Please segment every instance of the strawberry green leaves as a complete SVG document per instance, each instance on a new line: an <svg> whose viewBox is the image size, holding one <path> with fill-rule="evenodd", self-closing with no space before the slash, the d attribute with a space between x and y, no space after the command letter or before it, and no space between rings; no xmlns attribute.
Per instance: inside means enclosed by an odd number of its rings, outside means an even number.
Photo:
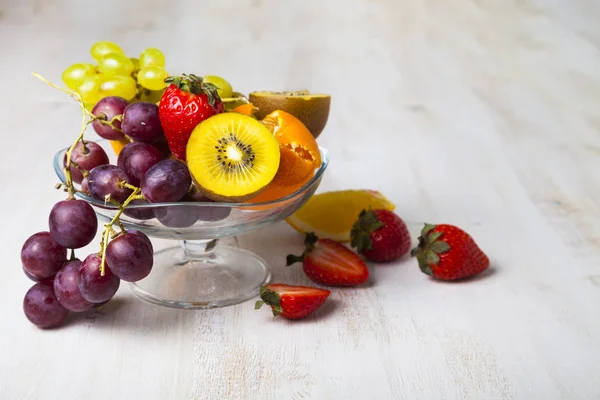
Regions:
<svg viewBox="0 0 600 400"><path fill-rule="evenodd" d="M255 309L257 310L261 308L265 303L271 306L274 318L275 317L282 313L282 308L280 303L281 301L280 295L274 291L264 286L260 288L260 296L262 300L258 300L255 304Z"/></svg>
<svg viewBox="0 0 600 400"><path fill-rule="evenodd" d="M372 233L386 225L378 219L375 213L372 209L366 210L363 209L359 215L358 219L354 224L351 230L351 246L357 248L358 252L361 252L365 250L369 250L372 248L371 233Z"/></svg>
<svg viewBox="0 0 600 400"><path fill-rule="evenodd" d="M431 265L437 265L440 261L439 255L450 250L450 245L441 239L443 232L438 232L434 231L436 226L431 224L425 224L418 239L418 246L411 251L412 256L416 257L420 268L422 272L428 275L432 275Z"/></svg>

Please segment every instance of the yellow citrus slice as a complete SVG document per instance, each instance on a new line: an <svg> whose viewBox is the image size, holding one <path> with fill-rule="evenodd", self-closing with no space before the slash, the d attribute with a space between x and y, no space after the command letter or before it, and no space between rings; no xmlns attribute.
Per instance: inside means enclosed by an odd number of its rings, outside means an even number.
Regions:
<svg viewBox="0 0 600 400"><path fill-rule="evenodd" d="M391 211L395 210L395 205L380 192L371 190L342 190L326 192L315 195L286 220L293 228L302 233L313 232L320 238L328 238L339 241L345 242L350 240L350 233L352 226L356 221L361 211L370 207L374 209L387 209Z"/></svg>

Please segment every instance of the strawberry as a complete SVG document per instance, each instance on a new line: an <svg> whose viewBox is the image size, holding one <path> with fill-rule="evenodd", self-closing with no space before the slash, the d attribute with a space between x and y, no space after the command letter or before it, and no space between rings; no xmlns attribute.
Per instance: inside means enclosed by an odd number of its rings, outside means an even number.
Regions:
<svg viewBox="0 0 600 400"><path fill-rule="evenodd" d="M351 229L351 246L356 247L358 252L363 255L369 260L377 262L386 262L396 260L409 252L411 245L411 238L407 227L401 218L390 210L382 209L373 210L369 209L361 212L358 219Z"/></svg>
<svg viewBox="0 0 600 400"><path fill-rule="evenodd" d="M438 225L425 224L420 237L418 246L410 253L417 258L421 272L441 280L455 280L475 275L487 269L489 265L489 258L478 246L470 235L456 226L444 224Z"/></svg>
<svg viewBox="0 0 600 400"><path fill-rule="evenodd" d="M302 262L305 274L313 281L320 284L331 286L355 286L364 283L369 277L369 272L367 267L358 255L340 243L330 239L320 239L312 232L306 234L305 243L306 248L302 255L298 256L292 255L287 255L287 266L291 265L296 262Z"/></svg>
<svg viewBox="0 0 600 400"><path fill-rule="evenodd" d="M182 161L186 161L186 146L193 129L202 121L216 114L224 111L223 103L217 92L217 87L210 83L203 82L202 78L191 74L183 74L183 76L168 77L165 82L169 84L161 98L159 108L159 116L169 147L174 155Z"/></svg>
<svg viewBox="0 0 600 400"><path fill-rule="evenodd" d="M260 288L260 296L262 300L257 301L255 305L255 309L260 309L265 303L271 306L274 317L281 316L288 319L298 319L303 318L317 309L323 304L330 294L329 290L315 288L304 286L293 286L285 284L268 284Z"/></svg>

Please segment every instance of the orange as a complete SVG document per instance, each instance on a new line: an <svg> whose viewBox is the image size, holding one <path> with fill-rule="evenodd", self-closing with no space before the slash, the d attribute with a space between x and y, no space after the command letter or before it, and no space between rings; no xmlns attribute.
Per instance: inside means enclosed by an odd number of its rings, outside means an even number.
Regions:
<svg viewBox="0 0 600 400"><path fill-rule="evenodd" d="M239 106L233 109L232 112L235 112L243 114L248 116L255 117L255 112L256 114L257 109L252 103L248 103Z"/></svg>
<svg viewBox="0 0 600 400"><path fill-rule="evenodd" d="M110 143L113 148L114 151L117 156L119 155L121 150L128 144L131 142L125 137L121 138L123 139L115 140L110 140Z"/></svg>
<svg viewBox="0 0 600 400"><path fill-rule="evenodd" d="M281 110L277 110L266 116L261 122L274 134L279 143L280 153L280 164L277 173L269 185L257 196L253 198L248 202L259 202L275 200L286 196L298 190L313 177L314 170L321 165L321 158L319 149L316 141L311 133L303 123L293 115Z"/></svg>

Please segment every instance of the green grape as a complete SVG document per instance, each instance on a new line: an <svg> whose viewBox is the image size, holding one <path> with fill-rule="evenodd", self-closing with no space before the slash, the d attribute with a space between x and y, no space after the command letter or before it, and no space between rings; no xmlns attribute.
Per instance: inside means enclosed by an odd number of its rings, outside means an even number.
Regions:
<svg viewBox="0 0 600 400"><path fill-rule="evenodd" d="M100 59L98 63L98 67L99 71L106 75L130 75L134 70L134 65L132 61L126 56L122 54L116 53L110 53L105 55Z"/></svg>
<svg viewBox="0 0 600 400"><path fill-rule="evenodd" d="M139 100L141 101L155 103L159 103L164 93L165 89L157 90L155 90L157 91L144 89L143 91L142 89L141 95Z"/></svg>
<svg viewBox="0 0 600 400"><path fill-rule="evenodd" d="M140 66L139 59L135 58L130 58L134 66L134 72L138 72L140 70Z"/></svg>
<svg viewBox="0 0 600 400"><path fill-rule="evenodd" d="M168 85L163 81L168 77L168 73L163 67L155 66L148 66L142 68L138 73L138 81L140 85L147 89L152 90L159 90L164 88Z"/></svg>
<svg viewBox="0 0 600 400"><path fill-rule="evenodd" d="M101 98L100 89L101 80L100 75L95 74L91 76L86 76L76 90L81 97L83 102L87 104L95 104Z"/></svg>
<svg viewBox="0 0 600 400"><path fill-rule="evenodd" d="M233 90L231 85L228 81L221 77L212 75L208 75L203 77L203 82L211 83L217 86L217 91L221 99L225 98L229 98L233 97Z"/></svg>
<svg viewBox="0 0 600 400"><path fill-rule="evenodd" d="M165 67L165 58L162 52L155 48L148 48L143 51L140 56L139 60L140 68L143 69L147 67L152 66Z"/></svg>
<svg viewBox="0 0 600 400"><path fill-rule="evenodd" d="M65 69L62 75L62 79L66 86L71 89L76 90L85 78L93 75L97 72L95 66L91 64L78 63L72 65Z"/></svg>
<svg viewBox="0 0 600 400"><path fill-rule="evenodd" d="M116 75L110 75L102 77L100 88L101 98L112 96L117 96L125 98L127 100L133 99L137 93L137 85L134 79L130 76Z"/></svg>
<svg viewBox="0 0 600 400"><path fill-rule="evenodd" d="M101 41L96 43L92 46L90 51L92 56L96 61L100 61L101 58L105 55L111 53L125 54L123 50L116 44L111 42L105 41Z"/></svg>

